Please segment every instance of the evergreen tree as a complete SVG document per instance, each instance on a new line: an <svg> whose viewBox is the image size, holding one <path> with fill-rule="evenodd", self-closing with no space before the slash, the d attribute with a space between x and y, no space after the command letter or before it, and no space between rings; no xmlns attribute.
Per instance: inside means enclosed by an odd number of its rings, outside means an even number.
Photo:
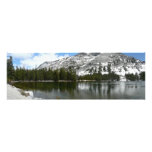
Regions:
<svg viewBox="0 0 152 152"><path fill-rule="evenodd" d="M108 72L110 75L111 71L111 64L109 62L108 67Z"/></svg>
<svg viewBox="0 0 152 152"><path fill-rule="evenodd" d="M67 80L76 81L76 71L71 67L70 66L67 72Z"/></svg>
<svg viewBox="0 0 152 152"><path fill-rule="evenodd" d="M140 75L140 80L145 81L145 72L141 72Z"/></svg>
<svg viewBox="0 0 152 152"><path fill-rule="evenodd" d="M11 55L9 59L7 59L7 76L8 80L14 80L14 73L15 75L14 71L15 73L13 65L13 59Z"/></svg>
<svg viewBox="0 0 152 152"><path fill-rule="evenodd" d="M57 70L56 69L53 73L53 80L55 81L59 81L60 77L59 79L59 71Z"/></svg>
<svg viewBox="0 0 152 152"><path fill-rule="evenodd" d="M61 68L60 71L60 80L67 80L67 73L65 69L63 68Z"/></svg>
<svg viewBox="0 0 152 152"><path fill-rule="evenodd" d="M53 80L53 72L50 68L47 73L48 73L48 80Z"/></svg>
<svg viewBox="0 0 152 152"><path fill-rule="evenodd" d="M134 81L140 80L139 79L139 78L138 74L126 74L125 76L127 80Z"/></svg>
<svg viewBox="0 0 152 152"><path fill-rule="evenodd" d="M101 73L102 71L102 67L100 62L99 69L99 71L97 72Z"/></svg>

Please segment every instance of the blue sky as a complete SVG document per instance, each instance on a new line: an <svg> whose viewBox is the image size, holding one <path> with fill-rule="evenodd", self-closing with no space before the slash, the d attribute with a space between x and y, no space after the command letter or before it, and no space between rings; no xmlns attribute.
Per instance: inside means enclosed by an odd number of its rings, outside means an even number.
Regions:
<svg viewBox="0 0 152 152"><path fill-rule="evenodd" d="M79 53L55 53L59 56L63 56L66 55L73 56Z"/></svg>
<svg viewBox="0 0 152 152"><path fill-rule="evenodd" d="M13 62L14 66L29 68L30 69L38 67L39 65L46 61L52 61L60 59L66 57L73 56L79 53L9 53L8 52L7 57L12 56L13 58ZM122 53L124 54L135 58L140 60L145 61L145 53Z"/></svg>
<svg viewBox="0 0 152 152"><path fill-rule="evenodd" d="M123 53L123 54L133 57L142 61L145 61L145 53Z"/></svg>
<svg viewBox="0 0 152 152"><path fill-rule="evenodd" d="M8 52L7 57L11 56L13 57L13 61L14 67L23 67L31 69L34 68L38 67L39 65L46 61L52 61L57 60L62 58L76 55L78 53L9 53Z"/></svg>

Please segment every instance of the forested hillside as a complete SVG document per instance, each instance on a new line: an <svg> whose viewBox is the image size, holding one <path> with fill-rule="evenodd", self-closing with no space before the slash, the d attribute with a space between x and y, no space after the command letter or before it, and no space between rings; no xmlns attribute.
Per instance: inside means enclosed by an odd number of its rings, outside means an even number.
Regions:
<svg viewBox="0 0 152 152"><path fill-rule="evenodd" d="M64 80L72 81L81 80L94 80L99 81L103 80L118 81L120 80L120 76L115 73L116 72L111 71L110 64L107 69L108 73L109 74L103 74L100 72L100 68L98 72L95 71L95 72L91 74L87 74L82 76L76 74L76 70L72 67L68 66L70 67L68 69L62 68L54 70L50 69L42 68L44 69L33 69L17 68L19 67L14 68L13 63L13 59L11 56L8 60L7 58L7 80L10 81L36 81L51 80L55 81ZM138 76L138 74L125 74L126 80L134 81L139 80L145 80L145 72L141 72Z"/></svg>

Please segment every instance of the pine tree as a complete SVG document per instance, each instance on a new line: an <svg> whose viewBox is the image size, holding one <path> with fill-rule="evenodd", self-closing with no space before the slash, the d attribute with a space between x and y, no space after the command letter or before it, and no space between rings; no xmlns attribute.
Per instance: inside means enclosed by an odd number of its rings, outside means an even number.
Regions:
<svg viewBox="0 0 152 152"><path fill-rule="evenodd" d="M101 73L102 71L102 67L100 62L99 69L99 71L97 72Z"/></svg>
<svg viewBox="0 0 152 152"><path fill-rule="evenodd" d="M111 71L111 66L112 65L108 64L108 72L110 75Z"/></svg>
<svg viewBox="0 0 152 152"><path fill-rule="evenodd" d="M59 71L57 70L56 69L53 73L53 80L55 81L59 81L60 77L59 79Z"/></svg>
<svg viewBox="0 0 152 152"><path fill-rule="evenodd" d="M67 73L65 69L63 68L61 68L60 71L60 80L66 80L67 78Z"/></svg>
<svg viewBox="0 0 152 152"><path fill-rule="evenodd" d="M13 65L13 59L11 55L9 59L7 59L7 76L8 80L14 80L14 75L15 73Z"/></svg>
<svg viewBox="0 0 152 152"><path fill-rule="evenodd" d="M145 72L141 72L140 75L140 80L145 81Z"/></svg>
<svg viewBox="0 0 152 152"><path fill-rule="evenodd" d="M76 81L76 71L71 67L69 67L67 74L67 80Z"/></svg>
<svg viewBox="0 0 152 152"><path fill-rule="evenodd" d="M53 72L49 67L49 70L47 72L47 79L49 80L53 80Z"/></svg>

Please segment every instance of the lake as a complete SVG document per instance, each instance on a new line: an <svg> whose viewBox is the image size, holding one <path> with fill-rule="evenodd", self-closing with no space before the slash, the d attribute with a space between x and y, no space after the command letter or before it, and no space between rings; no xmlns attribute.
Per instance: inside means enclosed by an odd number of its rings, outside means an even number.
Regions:
<svg viewBox="0 0 152 152"><path fill-rule="evenodd" d="M14 83L14 86L29 92L33 97L33 98L50 99L145 99L145 82L138 81L136 82L18 82Z"/></svg>

